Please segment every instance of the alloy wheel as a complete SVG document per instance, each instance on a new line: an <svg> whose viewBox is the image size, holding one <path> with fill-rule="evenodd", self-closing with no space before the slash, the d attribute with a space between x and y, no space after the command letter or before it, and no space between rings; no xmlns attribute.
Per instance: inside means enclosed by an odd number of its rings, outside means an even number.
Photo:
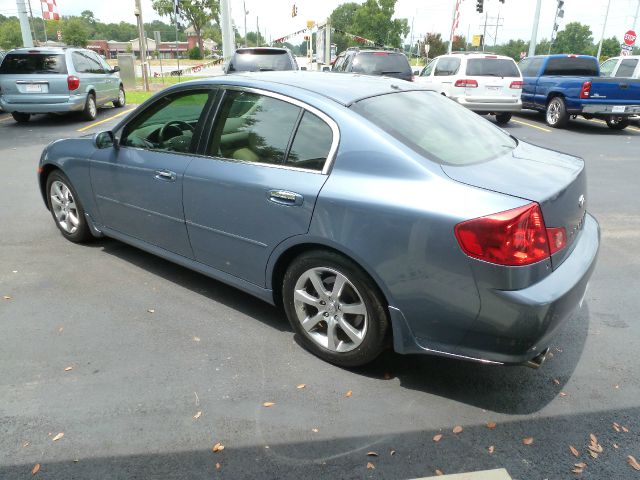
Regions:
<svg viewBox="0 0 640 480"><path fill-rule="evenodd" d="M560 106L558 100L552 100L548 107L547 112L547 120L549 124L555 125L558 121L560 117Z"/></svg>
<svg viewBox="0 0 640 480"><path fill-rule="evenodd" d="M50 193L51 204L56 220L61 228L67 233L72 234L77 231L80 223L79 218L78 209L71 191L63 182L56 180L51 184Z"/></svg>

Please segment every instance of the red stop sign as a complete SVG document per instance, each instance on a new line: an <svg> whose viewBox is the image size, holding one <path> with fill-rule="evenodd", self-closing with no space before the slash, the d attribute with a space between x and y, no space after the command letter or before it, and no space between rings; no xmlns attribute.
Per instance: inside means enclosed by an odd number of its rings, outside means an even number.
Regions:
<svg viewBox="0 0 640 480"><path fill-rule="evenodd" d="M625 33L624 37L624 41L626 45L630 45L630 46L634 44L636 40L636 35L635 31L631 30L630 30Z"/></svg>

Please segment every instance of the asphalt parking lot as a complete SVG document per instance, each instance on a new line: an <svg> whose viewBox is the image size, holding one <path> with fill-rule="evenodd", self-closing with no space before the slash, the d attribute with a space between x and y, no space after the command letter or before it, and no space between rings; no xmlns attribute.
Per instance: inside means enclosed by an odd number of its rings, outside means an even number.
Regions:
<svg viewBox="0 0 640 480"><path fill-rule="evenodd" d="M85 246L64 241L44 206L36 184L36 168L42 148L56 138L95 133L115 124L124 110L104 109L95 123L85 123L73 117L36 116L29 124L19 124L0 112L0 220L2 224L0 272L0 479L31 478L34 465L41 465L36 477L62 479L115 478L201 479L222 478L366 478L404 479L434 475L436 470L453 473L504 467L514 479L631 479L640 477L626 462L630 454L640 459L640 386L638 346L640 339L640 256L636 253L640 240L640 128L636 125L618 133L597 121L576 120L564 131L546 127L543 116L525 111L505 128L519 139L586 158L589 209L602 225L602 242L599 263L591 281L583 309L566 324L551 349L553 355L540 370L494 367L424 356L400 356L388 351L371 366L353 371L338 369L305 352L297 343L282 312L246 294L114 240L104 239ZM603 449L596 459L587 454L591 433ZM587 465L579 476L570 471L579 461ZM225 448L214 453L211 448L219 441ZM455 425L463 426L462 433L451 433Z"/></svg>

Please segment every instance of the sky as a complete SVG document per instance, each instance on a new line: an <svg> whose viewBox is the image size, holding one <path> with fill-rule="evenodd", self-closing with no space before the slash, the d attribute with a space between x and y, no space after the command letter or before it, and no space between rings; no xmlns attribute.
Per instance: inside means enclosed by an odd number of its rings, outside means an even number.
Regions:
<svg viewBox="0 0 640 480"><path fill-rule="evenodd" d="M304 28L307 20L321 21L327 17L335 7L345 2L340 0L244 0L247 12L247 30L256 31L256 17L258 17L261 32L269 39L279 38ZM462 35L482 33L486 13L489 18L488 24L495 25L498 15L503 26L498 28L497 43L519 38L528 40L531 35L536 0L505 0L504 5L497 0L485 0L484 14L475 12L476 0L462 0L458 33ZM589 25L596 41L600 40L607 4L611 2L605 37L617 36L620 40L625 32L633 27L633 18L640 0L565 0L565 14L560 27L568 22L577 21ZM413 26L414 38L418 38L429 32L438 32L448 39L453 7L456 0L397 0L395 17L408 19ZM135 24L134 9L134 0L57 0L59 12L63 15L76 15L86 9L92 10L98 19L105 22L127 21ZM542 5L538 41L551 36L557 0L542 0ZM244 33L243 0L230 0L233 19L240 33ZM17 15L16 0L0 0L0 15ZM143 17L146 22L159 18L152 9L150 0L142 0ZM487 45L492 45L496 31L495 26L487 29ZM35 16L40 10L39 0L30 0ZM298 16L291 19L291 11L294 1L298 8ZM640 29L640 20L636 30Z"/></svg>

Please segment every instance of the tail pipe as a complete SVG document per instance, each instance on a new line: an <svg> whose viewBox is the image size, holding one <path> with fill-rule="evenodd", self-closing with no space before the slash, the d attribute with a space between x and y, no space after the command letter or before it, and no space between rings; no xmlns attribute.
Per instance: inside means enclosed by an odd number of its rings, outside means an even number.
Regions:
<svg viewBox="0 0 640 480"><path fill-rule="evenodd" d="M530 368L536 369L540 368L545 361L547 355L549 351L549 348L546 348L545 350L532 359L525 362L522 365L526 366Z"/></svg>

